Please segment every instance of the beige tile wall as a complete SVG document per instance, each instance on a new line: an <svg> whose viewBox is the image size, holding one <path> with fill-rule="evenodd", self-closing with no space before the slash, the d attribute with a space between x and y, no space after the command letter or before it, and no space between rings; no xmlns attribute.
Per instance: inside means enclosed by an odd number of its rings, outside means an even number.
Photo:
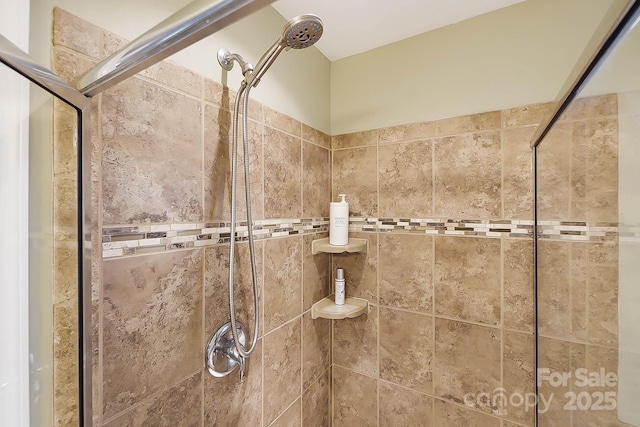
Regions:
<svg viewBox="0 0 640 427"><path fill-rule="evenodd" d="M202 351L209 336L225 319L227 247L221 246L94 262L94 409L96 425L306 425L339 425L512 426L533 424L531 410L484 401L465 402L465 393L527 393L533 390L532 244L530 239L355 232L351 236L369 239L367 255L310 255L311 234L257 241L262 329L245 381L212 379L202 368ZM530 139L538 122L553 108L549 103L457 118L378 129L332 138L254 101L248 110L252 197L255 218L324 217L331 193L347 192L353 216L407 218L532 219ZM233 91L166 61L93 99L94 184L95 226L125 224L229 220L230 134ZM616 258L616 241L580 243L549 240L542 243L541 302L543 364L562 372L578 366L616 370ZM579 103L567 112L541 152L541 187L555 190L541 195L541 215L553 220L612 222L616 181L607 178L617 165L615 95ZM124 42L121 38L57 9L54 36L55 70L71 81ZM342 321L311 320L310 305L330 292L331 271L338 266L347 270L347 294L368 299L373 306L369 315ZM76 367L60 357L57 376L56 424L72 423L75 399L69 375ZM612 411L568 413L557 402L545 416L551 423L612 423ZM245 324L252 325L250 278L241 268L237 274L238 315ZM62 336L76 320L59 305L56 329ZM56 109L59 141L70 113ZM239 267L247 267L247 244L241 243L236 256ZM72 150L58 144L61 172ZM59 289L62 303L73 300L72 291ZM56 354L70 354L76 350L60 345ZM60 217L73 215L59 204ZM74 254L60 251L61 260ZM327 404L332 395L332 416Z"/></svg>
<svg viewBox="0 0 640 427"><path fill-rule="evenodd" d="M573 375L566 385L555 387L548 381L542 381L541 392L548 396L554 394L555 399L549 411L541 415L541 423L595 426L625 426L617 420L615 409L585 410L565 410L573 405L571 396L582 393L588 407L599 406L596 399L600 393L617 393L617 386L580 386L575 369L585 369L589 373L617 373L618 335L618 239L616 235L606 235L587 242L544 240L539 243L540 339L541 366L557 373L569 373ZM614 94L577 100L562 118L563 122L549 133L550 144L543 144L539 151L541 170L541 208L540 219L569 218L573 221L585 221L589 224L617 225L618 219L617 181L618 159L618 133L617 98Z"/></svg>
<svg viewBox="0 0 640 427"><path fill-rule="evenodd" d="M310 317L311 304L329 294L330 256L310 254L312 238L327 237L321 233L256 240L261 329L256 349L249 361L247 377L241 384L237 372L224 379L214 379L204 368L204 349L209 338L228 318L228 245L218 245L96 261L94 280L94 425L306 425L329 426L330 417L331 322ZM96 232L104 226L229 221L229 203L231 110L235 93L216 83L166 61L112 88L94 99L93 143L99 156L94 161ZM248 116L253 218L320 218L327 215L330 192L330 137L264 105L251 102ZM98 60L122 45L126 41L62 10L55 9L54 68L71 82ZM238 318L252 331L254 314L248 243L237 244L235 277ZM76 410L74 380L57 374L56 387L61 390L56 403L57 425L71 425ZM66 124L71 113L57 109L55 123ZM239 218L244 210L244 178L240 177ZM77 367L62 357L59 372L73 371ZM56 292L72 303L74 289ZM62 345L58 349L73 354L76 348ZM66 316L58 325L73 324ZM59 145L59 149L72 152L71 147Z"/></svg>
<svg viewBox="0 0 640 427"><path fill-rule="evenodd" d="M370 425L477 426L533 426L533 410L495 397L534 392L533 285L533 243L531 238L498 237L414 234L401 230L351 233L352 237L368 238L368 254L333 256L333 267L346 268L346 294L368 299L373 307L369 314L355 319L333 321L334 426ZM553 104L540 104L432 122L411 124L332 137L332 194L346 193L353 217L493 220L533 220L531 151L528 145L539 121L552 111ZM567 371L581 366L596 370L604 366L616 373L614 350L617 344L617 237L591 238L590 242L543 240L540 246L540 330L544 338L540 347L550 368ZM588 222L591 226L617 222L616 186L617 152L616 98L609 95L579 101L569 109L545 142L540 152L541 220ZM549 425L606 425L615 425L615 411L568 412L556 402L543 419ZM484 398L468 400L466 393L487 394ZM569 361L570 348L582 352ZM562 389L542 390L562 395Z"/></svg>

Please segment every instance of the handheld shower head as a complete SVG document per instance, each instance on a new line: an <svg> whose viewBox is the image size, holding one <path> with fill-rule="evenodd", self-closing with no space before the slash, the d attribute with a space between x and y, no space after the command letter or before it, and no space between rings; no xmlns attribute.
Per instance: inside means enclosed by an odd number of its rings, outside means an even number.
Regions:
<svg viewBox="0 0 640 427"><path fill-rule="evenodd" d="M234 61L238 62L242 66L242 70L247 86L254 87L259 83L261 78L282 51L290 48L295 49L303 49L311 46L319 40L323 32L323 25L322 21L318 16L311 14L304 14L296 17L287 22L284 28L282 35L260 59L255 67L245 61L240 55L232 54L225 49L218 50L218 61L223 68L228 71L232 69Z"/></svg>
<svg viewBox="0 0 640 427"><path fill-rule="evenodd" d="M296 17L289 21L285 27L281 41L281 43L284 43L287 47L295 49L302 49L310 46L316 43L320 38L323 32L323 24L321 20L318 16L311 14L304 14Z"/></svg>
<svg viewBox="0 0 640 427"><path fill-rule="evenodd" d="M296 49L301 49L309 47L316 43L320 38L323 32L323 25L322 21L318 16L311 14L306 14L295 17L286 23L282 35L260 59L247 80L247 84L254 87L258 84L261 78L282 51L282 50L291 48Z"/></svg>

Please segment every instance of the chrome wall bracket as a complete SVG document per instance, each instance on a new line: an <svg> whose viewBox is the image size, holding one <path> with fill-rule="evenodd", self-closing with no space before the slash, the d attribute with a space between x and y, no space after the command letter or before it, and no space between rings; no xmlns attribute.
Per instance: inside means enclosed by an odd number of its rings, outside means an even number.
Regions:
<svg viewBox="0 0 640 427"><path fill-rule="evenodd" d="M231 328L231 322L227 322L218 329L209 340L205 354L206 363L209 373L216 378L222 378L227 376L233 372L236 368L239 368L241 382L246 374L246 358L240 355L236 348ZM238 329L237 328L238 341L243 347L246 343L246 334L243 326L240 322L236 322Z"/></svg>

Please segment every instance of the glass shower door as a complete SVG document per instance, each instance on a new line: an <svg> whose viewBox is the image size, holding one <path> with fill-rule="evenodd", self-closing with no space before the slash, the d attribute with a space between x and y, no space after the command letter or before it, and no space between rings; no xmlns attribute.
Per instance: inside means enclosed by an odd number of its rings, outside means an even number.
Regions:
<svg viewBox="0 0 640 427"><path fill-rule="evenodd" d="M604 61L537 147L537 239L538 417L540 426L640 426L640 250L640 26L637 18L613 47Z"/></svg>
<svg viewBox="0 0 640 427"><path fill-rule="evenodd" d="M86 277L91 271L84 265L89 261L81 230L87 230L79 192L85 181L79 156L83 155L82 144L89 142L86 136L88 99L51 72L37 64L9 40L0 35L0 232L3 242L0 270L2 274L0 287L0 424L13 426L42 425L77 425L83 416L84 390L90 390L90 359L87 355L87 319L82 317L90 314L87 288L91 285Z"/></svg>

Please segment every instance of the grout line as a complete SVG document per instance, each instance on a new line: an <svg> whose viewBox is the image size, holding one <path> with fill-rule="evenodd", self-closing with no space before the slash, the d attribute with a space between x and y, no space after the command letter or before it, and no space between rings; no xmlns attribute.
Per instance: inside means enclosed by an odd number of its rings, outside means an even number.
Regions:
<svg viewBox="0 0 640 427"><path fill-rule="evenodd" d="M103 424L107 424L114 420L134 411L146 403L152 401L164 393L173 388L174 388L190 379L191 378L202 372L202 368L198 368L197 370L193 371L177 380L177 381L145 397L141 400L121 411L113 415L105 420Z"/></svg>
<svg viewBox="0 0 640 427"><path fill-rule="evenodd" d="M305 248L303 236L300 236L300 251L301 255L299 267L301 273L300 278L299 289L301 290L300 297L300 335L299 339L300 347L300 385L299 389L300 409L300 421L302 424L303 415L304 411L303 410L304 378L305 373L304 366L304 346L305 342L304 335L305 324L304 305L304 288L303 284L304 278L304 252Z"/></svg>
<svg viewBox="0 0 640 427"><path fill-rule="evenodd" d="M435 424L436 417L435 403L436 385L435 377L436 353L436 293L435 288L436 266L435 255L436 257L436 239L432 238L431 274L432 290L431 324L432 334L431 346L432 361L430 369L431 373L432 389L432 420Z"/></svg>
<svg viewBox="0 0 640 427"><path fill-rule="evenodd" d="M505 344L505 339L506 333L504 327L504 294L505 272L505 239L501 238L500 245L500 387L505 388L504 381L504 371L505 366L504 362ZM498 411L501 412L502 408L499 408Z"/></svg>
<svg viewBox="0 0 640 427"><path fill-rule="evenodd" d="M202 286L201 311L201 338L202 340L201 351L203 351L203 359L206 359L206 355L204 353L206 350L207 335L206 326L206 264L208 249L203 247L202 256L203 257L202 264L202 271L201 282ZM201 426L204 427L205 413L205 384L206 380L205 373L205 369L202 369L201 384ZM203 366L206 366L206 362L203 360Z"/></svg>
<svg viewBox="0 0 640 427"><path fill-rule="evenodd" d="M505 215L505 161L505 146L504 142L505 138L504 132L505 134L504 128L499 129L500 154L500 158L501 176L500 182L501 186L500 191L500 204L501 202L500 210L501 216L504 217ZM502 121L502 111L501 113L501 123Z"/></svg>
<svg viewBox="0 0 640 427"><path fill-rule="evenodd" d="M381 377L380 348L380 329L381 321L380 298L380 244L379 233L376 233L376 294L377 310L376 345L376 375L377 379L376 384L376 395L377 399L376 406L377 426L380 426L380 381Z"/></svg>
<svg viewBox="0 0 640 427"><path fill-rule="evenodd" d="M99 422L104 422L104 287L103 266L104 260L99 253L98 262L100 271L98 275L98 283L95 284L98 288L98 369L97 376L99 380L98 406L99 410ZM102 185L92 189L92 193L97 194L97 212L95 213L98 223L98 230L94 230L99 233L103 226L103 198ZM101 120L98 118L97 123L98 133L96 153L100 153L100 158L102 158L103 147L102 126ZM102 117L103 111L103 94L99 94L98 103L98 117ZM100 166L97 173L99 182L103 182L103 168ZM97 406L94 402L93 407ZM99 242L101 238L99 234Z"/></svg>

